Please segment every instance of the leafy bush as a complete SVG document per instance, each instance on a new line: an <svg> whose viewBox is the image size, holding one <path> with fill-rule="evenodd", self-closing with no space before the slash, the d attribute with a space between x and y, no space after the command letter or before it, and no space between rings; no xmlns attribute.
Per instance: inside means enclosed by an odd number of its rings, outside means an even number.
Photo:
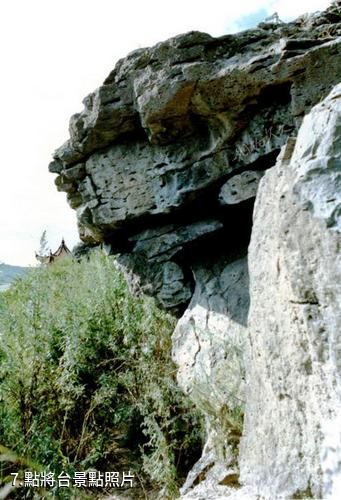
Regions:
<svg viewBox="0 0 341 500"><path fill-rule="evenodd" d="M157 486L163 498L176 498L179 479L198 457L201 447L201 423L197 414L178 389L175 380L175 368L170 358L171 344L170 335L174 327L174 319L156 307L152 299L132 297L122 276L115 266L115 261L96 251L88 258L77 261L71 258L66 258L46 268L35 269L0 296L0 443L19 455L39 463L44 469L59 473L63 470L71 475L77 470L122 471L132 469L139 478L145 477L143 487ZM3 468L2 476L9 472Z"/></svg>

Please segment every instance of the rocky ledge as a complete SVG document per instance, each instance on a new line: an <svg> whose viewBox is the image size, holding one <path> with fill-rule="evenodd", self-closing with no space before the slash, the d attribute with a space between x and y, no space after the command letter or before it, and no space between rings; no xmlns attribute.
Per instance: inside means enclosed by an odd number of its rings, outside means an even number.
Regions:
<svg viewBox="0 0 341 500"><path fill-rule="evenodd" d="M262 23L255 29L215 39L205 33L193 32L178 36L150 48L137 50L118 62L102 86L84 100L84 110L70 119L70 139L56 151L49 170L59 174L56 180L57 188L67 192L70 205L77 210L81 240L95 244L103 241L111 245L114 251L123 254L122 263L138 276L143 291L154 293L165 308L179 308L190 301L194 285L190 263L202 245L234 247L240 232L244 232L246 242L250 234L252 203L261 174L274 163L280 149L290 136L295 136L305 113L327 95L340 78L340 15L336 6L320 15L301 18L290 24Z"/></svg>
<svg viewBox="0 0 341 500"><path fill-rule="evenodd" d="M57 174L56 187L66 192L71 207L77 210L80 235L86 245L104 244L110 253L119 254L118 260L136 293L143 292L155 296L161 306L181 316L173 336L173 357L178 366L178 382L207 417L207 441L201 459L191 472L182 490L183 498L334 498L341 487L340 401L341 397L340 333L341 329L340 284L341 86L341 2L336 2L324 12L302 17L291 23L264 22L252 30L216 38L197 32L186 33L146 49L139 49L118 62L102 86L84 100L84 110L70 119L70 139L56 151L49 170Z"/></svg>

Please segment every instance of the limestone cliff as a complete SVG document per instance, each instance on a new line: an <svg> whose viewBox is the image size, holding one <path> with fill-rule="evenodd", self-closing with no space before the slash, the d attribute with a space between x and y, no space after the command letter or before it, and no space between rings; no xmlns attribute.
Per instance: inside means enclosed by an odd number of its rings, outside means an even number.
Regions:
<svg viewBox="0 0 341 500"><path fill-rule="evenodd" d="M341 275L340 263L341 107L341 10L339 1L324 12L300 18L291 23L265 22L251 30L215 39L206 34L191 31L150 48L137 50L118 62L102 86L84 100L84 110L70 119L70 140L57 150L49 170L57 174L56 187L67 192L70 205L77 211L81 239L89 245L104 243L110 252L117 254L134 291L154 295L160 305L181 316L173 336L173 357L178 366L178 382L207 417L207 440L202 457L190 474L182 490L183 498L321 498L336 498L341 489L340 387Z"/></svg>
<svg viewBox="0 0 341 500"><path fill-rule="evenodd" d="M285 155L279 158L276 166L268 171L261 182L256 201L249 255L251 305L248 320L249 344L246 359L248 370L244 430L240 451L240 464L243 481L254 483L263 494L293 496L299 490L310 496L319 498L340 492L341 468L340 440L341 422L340 393L341 357L341 261L340 257L341 203L341 84L304 119L298 135L296 145L290 160Z"/></svg>

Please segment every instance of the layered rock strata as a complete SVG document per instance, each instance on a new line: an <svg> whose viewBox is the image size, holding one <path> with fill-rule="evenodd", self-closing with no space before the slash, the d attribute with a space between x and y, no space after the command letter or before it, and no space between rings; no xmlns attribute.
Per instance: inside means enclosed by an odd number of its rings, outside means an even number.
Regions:
<svg viewBox="0 0 341 500"><path fill-rule="evenodd" d="M125 254L124 265L134 271L145 257L148 269L142 279L142 289L153 291L163 306L171 309L184 307L193 293L194 283L187 261L203 244L231 231L230 222L238 216L236 206L246 199L254 197L261 171L273 165L279 150L290 136L295 134L304 114L323 98L340 79L340 16L338 8L334 7L321 14L301 18L290 24L262 23L255 29L215 39L205 33L193 32L178 36L150 48L137 50L118 62L102 86L84 99L84 110L70 118L70 139L56 151L49 170L58 174L56 181L58 189L66 191L70 205L77 210L81 239L91 244L102 242L110 243L114 252ZM168 262L175 271L176 280L169 279Z"/></svg>
<svg viewBox="0 0 341 500"><path fill-rule="evenodd" d="M167 40L151 48L137 50L121 60L99 89L84 100L84 110L70 118L70 138L55 154L49 170L57 174L57 188L66 192L71 207L77 210L80 235L86 245L104 244L110 253L119 254L118 261L135 292L154 295L161 306L181 316L173 336L173 357L178 366L178 382L206 416L207 440L202 457L182 487L183 498L269 498L334 497L340 482L340 365L340 189L340 87L333 87L341 81L341 10L338 2L324 12L300 18L291 23L267 22L245 32L215 39L206 34L193 32Z"/></svg>

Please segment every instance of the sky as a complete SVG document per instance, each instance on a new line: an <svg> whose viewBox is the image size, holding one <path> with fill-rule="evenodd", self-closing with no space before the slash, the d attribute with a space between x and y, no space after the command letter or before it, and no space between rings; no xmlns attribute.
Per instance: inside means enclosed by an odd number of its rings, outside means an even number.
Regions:
<svg viewBox="0 0 341 500"><path fill-rule="evenodd" d="M16 265L36 265L34 254L39 248L40 235L46 230L50 247L54 252L63 236L70 249L78 241L75 212L67 205L65 193L58 193L54 184L54 175L47 172L53 151L68 139L68 123L71 115L82 110L82 99L100 85L119 59L136 48L148 46L186 31L197 30L218 36L243 30L253 26L276 11L284 22L305 13L325 9L331 0L170 0L166 2L158 0L5 0L0 3L0 32L1 60L0 94L2 98L0 125L1 156L0 165L0 262Z"/></svg>

